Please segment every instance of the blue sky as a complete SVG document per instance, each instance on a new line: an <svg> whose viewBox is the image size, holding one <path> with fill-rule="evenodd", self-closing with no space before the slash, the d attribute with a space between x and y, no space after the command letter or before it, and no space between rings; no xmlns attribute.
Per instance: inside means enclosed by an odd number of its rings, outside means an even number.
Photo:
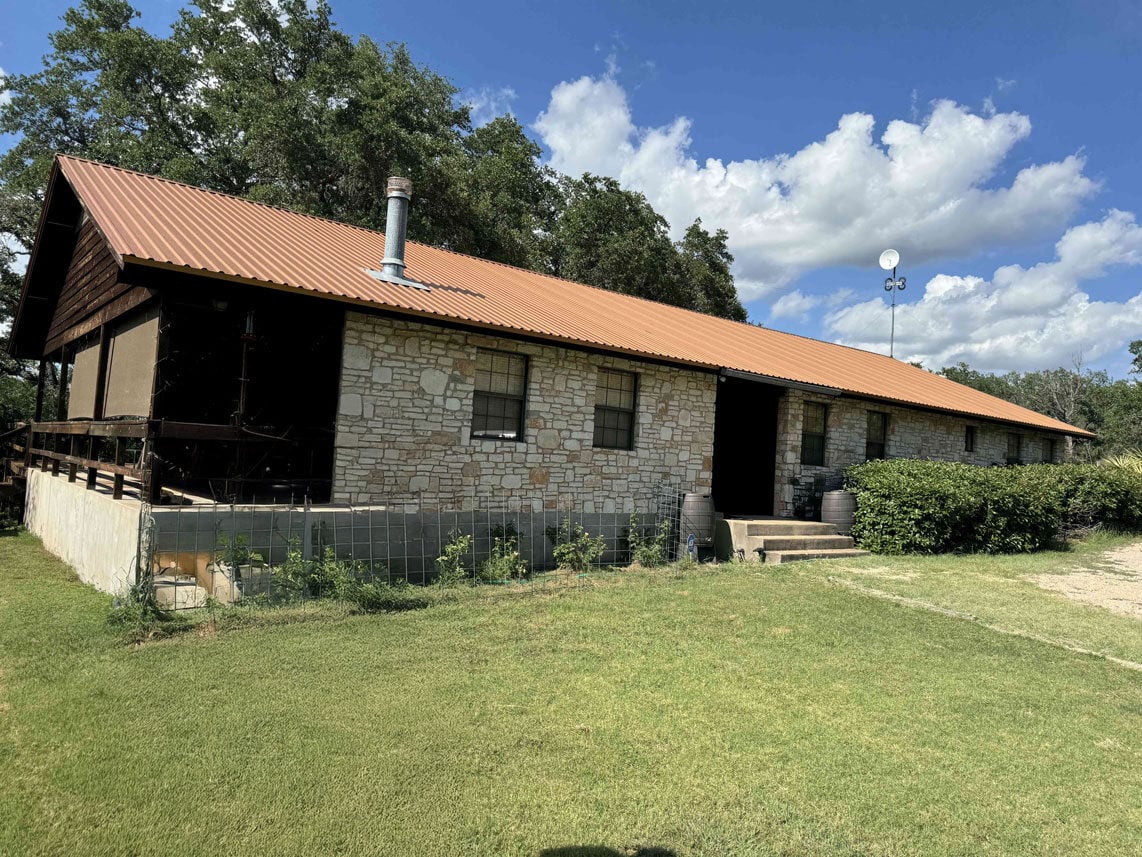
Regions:
<svg viewBox="0 0 1142 857"><path fill-rule="evenodd" d="M1142 176L1137 166L1142 120L1142 4L1120 0L959 3L453 3L332 1L335 20L344 31L408 44L415 58L449 77L473 104L477 118L510 109L529 129L557 169L608 173L647 195L680 232L694 216L729 231L738 281L752 319L774 327L887 352L889 319L876 257L887 245L899 248L909 285L897 315L897 355L937 367L961 359L987 369L1033 369L1068 364L1081 352L1088 365L1126 373L1126 342L1142 336ZM34 70L67 3L50 0L0 11L0 66L12 72ZM179 3L140 2L146 26L162 31Z"/></svg>

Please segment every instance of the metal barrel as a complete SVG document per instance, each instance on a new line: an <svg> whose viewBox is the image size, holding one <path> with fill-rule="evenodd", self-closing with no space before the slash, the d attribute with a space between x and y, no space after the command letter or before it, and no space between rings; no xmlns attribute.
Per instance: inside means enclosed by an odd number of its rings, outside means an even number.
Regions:
<svg viewBox="0 0 1142 857"><path fill-rule="evenodd" d="M847 491L835 490L824 493L822 498L821 513L822 522L834 525L840 534L847 534L851 532L856 506L856 494Z"/></svg>

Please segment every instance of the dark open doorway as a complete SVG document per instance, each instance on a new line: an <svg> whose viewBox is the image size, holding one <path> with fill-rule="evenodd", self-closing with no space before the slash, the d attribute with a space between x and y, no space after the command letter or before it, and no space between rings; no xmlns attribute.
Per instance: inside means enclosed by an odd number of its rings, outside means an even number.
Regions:
<svg viewBox="0 0 1142 857"><path fill-rule="evenodd" d="M717 386L712 492L715 509L726 516L773 515L774 505L777 423L777 401L784 392L781 388L758 382L730 377L723 377Z"/></svg>

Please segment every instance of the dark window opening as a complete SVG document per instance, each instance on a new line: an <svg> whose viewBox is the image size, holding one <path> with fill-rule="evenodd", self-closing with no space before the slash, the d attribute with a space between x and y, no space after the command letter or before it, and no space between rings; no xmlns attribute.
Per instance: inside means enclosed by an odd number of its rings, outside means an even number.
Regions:
<svg viewBox="0 0 1142 857"><path fill-rule="evenodd" d="M520 441L524 438L523 428L526 392L527 356L495 351L477 350L476 373L471 437L476 438Z"/></svg>
<svg viewBox="0 0 1142 857"><path fill-rule="evenodd" d="M1053 463L1056 459L1056 450L1057 452L1056 441L1053 439L1043 439L1042 457L1042 461L1046 463Z"/></svg>
<svg viewBox="0 0 1142 857"><path fill-rule="evenodd" d="M964 449L968 452L974 452L976 448L976 426L967 426L965 430Z"/></svg>
<svg viewBox="0 0 1142 857"><path fill-rule="evenodd" d="M636 405L637 377L635 373L599 368L597 381L593 445L597 447L629 450L634 448L634 421Z"/></svg>
<svg viewBox="0 0 1142 857"><path fill-rule="evenodd" d="M1007 438L1007 444L1006 463L1010 465L1021 464L1022 442L1022 435L1017 433L1008 433Z"/></svg>
<svg viewBox="0 0 1142 857"><path fill-rule="evenodd" d="M827 420L827 408L824 404L807 402L804 407L801 458L802 465L824 466L825 460L826 426Z"/></svg>
<svg viewBox="0 0 1142 857"><path fill-rule="evenodd" d="M869 411L867 417L866 450L865 454L866 460L881 459L886 457L887 430L889 417L888 413Z"/></svg>

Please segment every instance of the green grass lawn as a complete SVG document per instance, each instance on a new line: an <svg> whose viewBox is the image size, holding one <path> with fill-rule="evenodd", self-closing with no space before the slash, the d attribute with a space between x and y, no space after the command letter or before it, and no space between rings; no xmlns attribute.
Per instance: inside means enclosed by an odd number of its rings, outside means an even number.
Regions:
<svg viewBox="0 0 1142 857"><path fill-rule="evenodd" d="M581 857L635 853L690 855L1133 855L1142 850L1142 675L1104 660L861 594L808 565L787 567L725 566L680 576L670 571L598 575L575 586L534 586L535 595L476 595L415 612L362 617L310 609L307 621L261 623L130 647L106 621L109 599L79 584L29 536L0 538L0 855L224 854L533 855Z"/></svg>
<svg viewBox="0 0 1142 857"><path fill-rule="evenodd" d="M935 607L970 614L979 621L1012 632L1046 638L1062 645L1097 652L1142 664L1142 621L1075 601L1060 594L1040 588L1030 577L1063 574L1080 569L1122 573L1102 559L1103 552L1131 543L1131 538L1098 534L1065 550L1028 555L990 556L981 555L947 556L864 557L858 560L804 564L798 568L810 574L839 579L860 588L920 601Z"/></svg>

